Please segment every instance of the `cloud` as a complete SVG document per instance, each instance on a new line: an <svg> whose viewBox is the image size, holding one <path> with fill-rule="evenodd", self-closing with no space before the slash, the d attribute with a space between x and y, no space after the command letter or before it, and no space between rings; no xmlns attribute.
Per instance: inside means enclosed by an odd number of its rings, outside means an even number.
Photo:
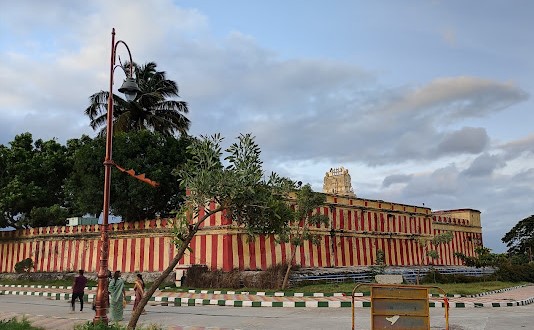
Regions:
<svg viewBox="0 0 534 330"><path fill-rule="evenodd" d="M390 175L384 178L382 185L384 187L388 187L394 184L401 183L405 183L409 182L412 178L412 175L394 174L396 175Z"/></svg>
<svg viewBox="0 0 534 330"><path fill-rule="evenodd" d="M447 133L439 144L438 147L438 154L447 153L455 153L476 154L481 152L489 145L489 137L484 128L463 127L462 129Z"/></svg>
<svg viewBox="0 0 534 330"><path fill-rule="evenodd" d="M270 110L262 107L266 114L254 126L259 138L277 152L277 158L295 160L312 158L318 161L329 158L338 163L352 161L372 165L377 165L420 160L433 160L448 157L452 154L476 154L482 152L488 147L490 138L484 128L470 127L455 129L454 123L476 116L487 116L523 100L526 94L520 89L509 84L472 77L440 78L420 87L384 89L375 84L368 84L362 89L347 89L340 93L336 93L344 83L345 76L329 77L339 80L331 83L332 89L327 85L313 94L313 102L302 102L289 110L281 104L276 109L285 111L286 116L269 116ZM295 91L295 86L287 85L288 90ZM294 143L302 147L295 152Z"/></svg>
<svg viewBox="0 0 534 330"><path fill-rule="evenodd" d="M470 165L469 167L462 172L462 174L467 176L476 177L489 176L493 174L496 169L504 167L506 163L500 155L492 155L485 153L476 158Z"/></svg>
<svg viewBox="0 0 534 330"><path fill-rule="evenodd" d="M531 134L523 138L511 141L509 141L498 146L498 148L504 151L507 159L513 159L518 157L524 154L534 154L534 134Z"/></svg>
<svg viewBox="0 0 534 330"><path fill-rule="evenodd" d="M410 91L391 108L391 112L400 112L417 116L434 116L438 119L443 119L451 121L456 121L463 118L481 117L501 110L512 105L525 100L529 97L527 93L511 83L505 83L476 77L461 76L457 77L447 77L435 79L428 84Z"/></svg>

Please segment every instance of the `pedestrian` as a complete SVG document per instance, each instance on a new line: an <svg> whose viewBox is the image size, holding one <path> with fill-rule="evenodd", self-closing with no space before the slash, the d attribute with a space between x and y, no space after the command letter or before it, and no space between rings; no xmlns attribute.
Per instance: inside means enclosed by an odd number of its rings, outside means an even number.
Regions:
<svg viewBox="0 0 534 330"><path fill-rule="evenodd" d="M119 321L123 320L123 315L124 307L123 303L125 300L125 291L124 280L120 277L121 275L120 271L115 271L113 278L110 282L108 288L110 296L110 319L113 321Z"/></svg>
<svg viewBox="0 0 534 330"><path fill-rule="evenodd" d="M134 285L135 297L135 301L133 307L134 312L138 305L144 294L145 284L141 274L136 274L137 278ZM142 314L146 314L145 310L143 308Z"/></svg>
<svg viewBox="0 0 534 330"><path fill-rule="evenodd" d="M85 270L81 269L80 269L78 273L80 273L74 279L72 290L72 294L71 305L73 313L75 310L75 301L78 297L79 298L80 304L80 311L83 311L84 291L85 287L87 283L87 278L83 275Z"/></svg>

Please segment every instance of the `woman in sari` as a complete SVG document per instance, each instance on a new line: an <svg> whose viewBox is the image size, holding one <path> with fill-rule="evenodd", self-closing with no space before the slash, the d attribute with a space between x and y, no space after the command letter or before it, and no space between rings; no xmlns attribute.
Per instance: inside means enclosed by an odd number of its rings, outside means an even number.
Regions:
<svg viewBox="0 0 534 330"><path fill-rule="evenodd" d="M134 311L137 307L144 294L145 284L143 280L142 275L138 273L136 276L137 276L134 287L135 295L135 301L133 307ZM145 310L143 308L142 314L146 314Z"/></svg>
<svg viewBox="0 0 534 330"><path fill-rule="evenodd" d="M112 280L110 280L108 289L110 296L110 319L113 321L119 321L123 320L123 315L124 307L123 303L125 299L125 295L124 280L120 276L120 271L115 271L114 275Z"/></svg>

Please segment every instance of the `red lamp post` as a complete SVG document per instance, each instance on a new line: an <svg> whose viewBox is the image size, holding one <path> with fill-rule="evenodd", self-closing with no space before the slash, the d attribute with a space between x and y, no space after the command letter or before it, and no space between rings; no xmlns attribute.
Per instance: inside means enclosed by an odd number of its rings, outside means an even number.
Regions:
<svg viewBox="0 0 534 330"><path fill-rule="evenodd" d="M103 209L103 220L100 229L101 235L100 240L101 250L98 277L98 287L96 297L96 313L93 322L95 323L99 322L108 323L108 319L106 313L107 298L109 242L108 230L108 222L110 202L111 170L114 165L112 158L113 118L113 76L115 68L120 67L125 71L127 77L118 92L124 93L127 101L134 101L139 91L139 89L133 77L133 63L131 53L127 44L121 40L115 42L115 30L113 27L112 31L110 76L107 117L106 140L106 153L104 162L105 170L104 186ZM127 49L130 61L129 73L123 66L115 64L117 56L116 52L118 44L123 44Z"/></svg>

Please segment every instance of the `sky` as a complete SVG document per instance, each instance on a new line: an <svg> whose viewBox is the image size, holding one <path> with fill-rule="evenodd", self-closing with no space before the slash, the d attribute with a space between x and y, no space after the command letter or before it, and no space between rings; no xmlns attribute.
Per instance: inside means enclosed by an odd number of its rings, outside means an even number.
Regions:
<svg viewBox="0 0 534 330"><path fill-rule="evenodd" d="M481 211L484 244L498 253L507 250L500 239L519 221L534 213L534 116L533 107L534 75L533 2L528 0L502 1L377 0L373 1L343 0L328 1L310 0L277 1L213 0L92 0L0 0L0 144L7 145L18 134L30 131L35 139L55 139L62 143L85 134L95 136L84 113L91 94L108 88L112 28L116 28L116 38L128 44L135 63L153 62L180 86L180 99L189 103L190 134L196 136L222 133L229 145L240 133L252 133L261 148L266 174L272 171L309 184L321 192L324 174L331 168L343 166L349 170L357 197L430 207L434 210L469 208ZM118 54L124 62L128 56L126 47L118 46ZM115 88L122 84L123 74L114 72Z"/></svg>

